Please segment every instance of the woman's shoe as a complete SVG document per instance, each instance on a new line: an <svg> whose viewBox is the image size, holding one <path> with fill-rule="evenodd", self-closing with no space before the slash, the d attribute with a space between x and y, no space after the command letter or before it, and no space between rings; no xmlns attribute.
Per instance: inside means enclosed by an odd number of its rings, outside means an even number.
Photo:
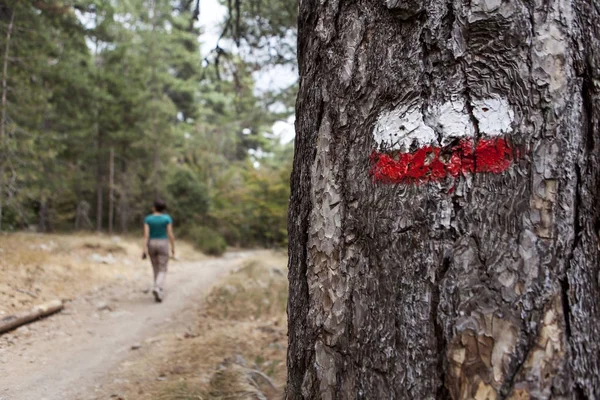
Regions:
<svg viewBox="0 0 600 400"><path fill-rule="evenodd" d="M153 294L156 302L162 302L163 298L163 294L161 289L156 288L154 289L153 290Z"/></svg>

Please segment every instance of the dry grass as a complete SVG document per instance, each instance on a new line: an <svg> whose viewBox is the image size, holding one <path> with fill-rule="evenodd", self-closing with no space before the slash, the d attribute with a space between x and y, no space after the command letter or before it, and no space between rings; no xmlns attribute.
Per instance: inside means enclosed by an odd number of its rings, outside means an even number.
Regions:
<svg viewBox="0 0 600 400"><path fill-rule="evenodd" d="M62 235L50 234L16 233L0 235L0 275L3 279L0 283L0 315L13 313L48 300L57 299L69 299L91 290L119 280L130 279L144 268L140 259L141 251L141 242L140 238L116 237L90 234ZM179 243L178 249L184 259L198 258L198 254L189 244Z"/></svg>
<svg viewBox="0 0 600 400"><path fill-rule="evenodd" d="M287 279L285 279L285 273L281 268L265 266L262 262L256 260L250 262L238 271L230 276L226 283L213 289L207 299L207 312L210 317L217 319L243 320L247 319L277 317L285 313L287 300Z"/></svg>
<svg viewBox="0 0 600 400"><path fill-rule="evenodd" d="M282 398L286 375L285 361L287 344L285 304L287 300L287 281L284 256L269 253L269 255L252 261L232 273L210 291L204 304L198 306L196 310L187 310L191 315L182 318L197 320L185 337L172 335L157 338L149 358L145 357L129 363L118 375L129 377L129 381L137 384L118 388L126 399L178 400L199 399L242 399L253 400Z"/></svg>

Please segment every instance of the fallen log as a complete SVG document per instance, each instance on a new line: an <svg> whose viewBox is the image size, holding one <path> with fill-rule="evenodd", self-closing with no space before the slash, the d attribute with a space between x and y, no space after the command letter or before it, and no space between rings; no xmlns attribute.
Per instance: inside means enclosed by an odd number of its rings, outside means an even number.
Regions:
<svg viewBox="0 0 600 400"><path fill-rule="evenodd" d="M54 300L34 307L30 310L3 317L0 320L0 334L2 334L40 318L45 317L62 310L64 306L61 300Z"/></svg>

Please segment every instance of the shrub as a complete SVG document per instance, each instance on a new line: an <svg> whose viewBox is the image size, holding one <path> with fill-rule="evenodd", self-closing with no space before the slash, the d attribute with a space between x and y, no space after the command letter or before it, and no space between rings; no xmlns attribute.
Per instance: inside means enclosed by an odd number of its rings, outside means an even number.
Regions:
<svg viewBox="0 0 600 400"><path fill-rule="evenodd" d="M205 254L219 256L225 252L227 245L225 239L215 231L205 226L197 226L189 229L188 235L190 240L193 242L194 246Z"/></svg>

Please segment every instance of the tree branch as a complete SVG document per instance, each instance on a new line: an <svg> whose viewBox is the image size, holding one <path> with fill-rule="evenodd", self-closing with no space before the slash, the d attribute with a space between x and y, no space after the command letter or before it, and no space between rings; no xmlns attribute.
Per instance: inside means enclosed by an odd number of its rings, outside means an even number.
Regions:
<svg viewBox="0 0 600 400"><path fill-rule="evenodd" d="M196 0L196 4L194 9L192 17L192 21L197 20L198 20L200 13L200 0Z"/></svg>

